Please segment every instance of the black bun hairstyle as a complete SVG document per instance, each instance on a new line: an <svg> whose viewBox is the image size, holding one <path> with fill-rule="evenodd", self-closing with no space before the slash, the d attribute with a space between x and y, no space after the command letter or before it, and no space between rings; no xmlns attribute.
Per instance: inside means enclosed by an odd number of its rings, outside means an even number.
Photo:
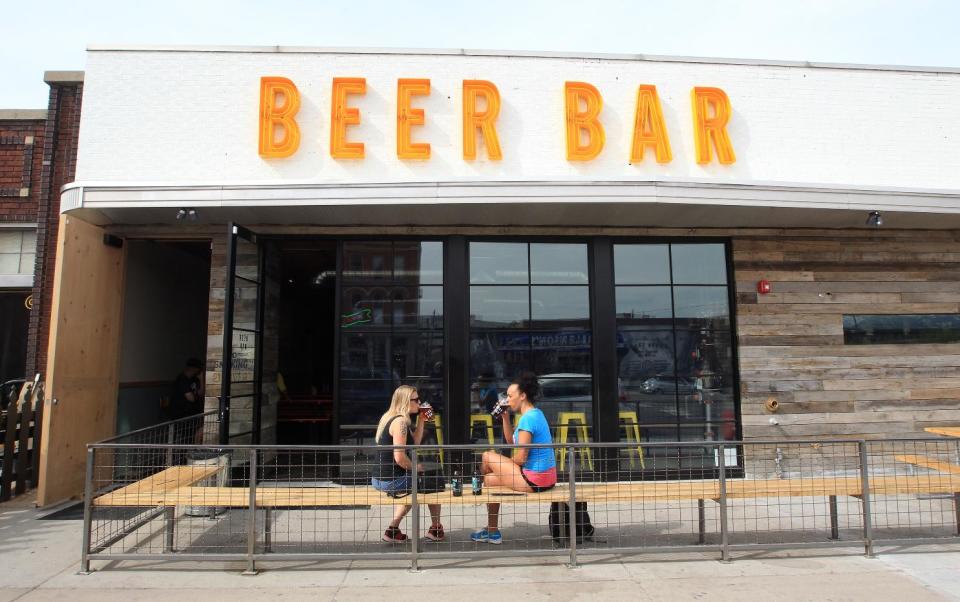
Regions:
<svg viewBox="0 0 960 602"><path fill-rule="evenodd" d="M518 387L519 392L524 393L530 402L534 403L539 399L540 391L540 385L536 375L532 372L528 371L524 371L514 378L512 383Z"/></svg>

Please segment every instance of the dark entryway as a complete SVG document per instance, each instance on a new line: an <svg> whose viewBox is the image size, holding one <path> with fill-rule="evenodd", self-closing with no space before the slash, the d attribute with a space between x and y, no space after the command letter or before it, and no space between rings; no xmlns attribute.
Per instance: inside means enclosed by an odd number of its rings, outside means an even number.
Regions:
<svg viewBox="0 0 960 602"><path fill-rule="evenodd" d="M280 393L277 410L277 444L328 444L332 442L333 391L334 385L336 305L336 242L324 240L283 240L271 242L276 246L280 262L279 329L279 369L278 386Z"/></svg>

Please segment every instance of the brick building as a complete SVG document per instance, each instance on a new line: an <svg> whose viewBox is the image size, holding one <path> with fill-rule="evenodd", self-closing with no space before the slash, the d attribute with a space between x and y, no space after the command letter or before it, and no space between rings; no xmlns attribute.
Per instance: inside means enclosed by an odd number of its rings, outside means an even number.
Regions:
<svg viewBox="0 0 960 602"><path fill-rule="evenodd" d="M60 195L60 188L74 178L83 74L78 72L46 72L44 78L50 87L49 105L46 110L0 110L0 381L28 377L45 371Z"/></svg>

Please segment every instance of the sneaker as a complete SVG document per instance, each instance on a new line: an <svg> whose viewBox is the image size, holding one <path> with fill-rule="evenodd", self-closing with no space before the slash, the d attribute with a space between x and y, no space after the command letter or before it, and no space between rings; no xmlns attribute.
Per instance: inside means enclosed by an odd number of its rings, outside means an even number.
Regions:
<svg viewBox="0 0 960 602"><path fill-rule="evenodd" d="M497 545L502 544L502 535L499 530L493 533L489 532L487 528L484 528L479 531L472 533L470 537L472 541L480 543L487 543Z"/></svg>
<svg viewBox="0 0 960 602"><path fill-rule="evenodd" d="M426 539L433 542L440 542L445 539L445 535L444 530L442 525L438 525L436 526L431 526L428 530L425 536Z"/></svg>
<svg viewBox="0 0 960 602"><path fill-rule="evenodd" d="M382 537L382 541L389 543L402 543L408 541L408 536L402 533L398 527L388 527L385 531Z"/></svg>

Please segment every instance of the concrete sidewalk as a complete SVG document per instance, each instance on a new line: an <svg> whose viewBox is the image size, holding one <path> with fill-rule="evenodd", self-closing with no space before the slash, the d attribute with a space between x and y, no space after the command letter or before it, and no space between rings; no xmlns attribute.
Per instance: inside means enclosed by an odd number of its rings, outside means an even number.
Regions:
<svg viewBox="0 0 960 602"><path fill-rule="evenodd" d="M428 561L419 573L409 572L404 561L318 563L309 561L261 563L259 576L242 576L243 563L148 562L94 563L95 573L85 576L76 574L79 568L81 520L38 520L31 495L0 505L0 602L15 600L98 600L179 600L230 601L270 599L283 600L408 600L453 599L476 596L507 600L738 600L761 596L765 600L960 600L960 550L925 546L924 552L880 550L880 557L867 560L855 548L797 553L737 554L731 564L698 554L587 557L583 567L569 570L558 558Z"/></svg>

